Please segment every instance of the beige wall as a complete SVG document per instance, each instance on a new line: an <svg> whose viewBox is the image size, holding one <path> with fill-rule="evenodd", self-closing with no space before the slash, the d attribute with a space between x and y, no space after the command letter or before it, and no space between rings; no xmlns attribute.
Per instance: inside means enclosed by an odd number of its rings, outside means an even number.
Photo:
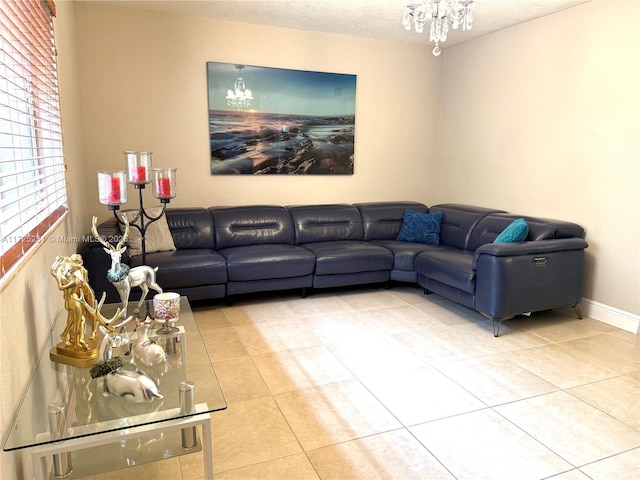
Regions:
<svg viewBox="0 0 640 480"><path fill-rule="evenodd" d="M0 430L4 439L15 410L26 387L36 360L48 336L49 325L63 307L62 296L48 271L56 255L70 255L76 251L77 244L73 237L86 231L88 222L84 182L85 173L83 161L75 45L73 3L57 2L58 17L54 22L58 52L59 82L65 157L68 168L67 176L69 212L52 234L30 256L14 275L4 280L0 288L0 317L2 324L0 331L0 420ZM0 479L15 479L24 478L20 454L1 452L0 457Z"/></svg>
<svg viewBox="0 0 640 480"><path fill-rule="evenodd" d="M516 212L572 220L585 225L590 246L586 296L594 302L635 315L640 314L639 205L639 84L640 5L633 2L593 2L448 49L440 59L433 59L426 47L150 13L125 9L58 1L56 28L65 155L69 168L69 214L53 234L0 290L0 428L4 437L52 318L62 307L62 298L47 270L56 255L74 253L76 244L56 239L85 234L91 213L107 214L97 201L95 170L123 168L122 149L153 149L157 165L179 167L179 197L173 204L181 206L246 203L309 203L398 199L414 199L430 204L448 201L496 207ZM211 177L208 171L208 154L205 61L240 62L248 64L357 74L356 174L346 177ZM0 453L0 479L23 478L19 454ZM436 178L435 144L438 127L440 131ZM609 35L594 34L605 21ZM411 102L395 94L412 92ZM441 79L443 108L439 119Z"/></svg>
<svg viewBox="0 0 640 480"><path fill-rule="evenodd" d="M267 203L284 204L347 202L408 199L429 203L433 200L435 157L441 61L432 57L426 47L422 46L219 21L213 19L171 15L124 8L79 3L77 8L79 57L87 182L90 209L105 218L106 210L97 203L95 171L124 168L123 150L150 150L154 152L154 165L178 167L178 195L171 206L200 206ZM355 174L350 176L210 176L206 71L206 61L357 74L355 162Z"/></svg>
<svg viewBox="0 0 640 480"><path fill-rule="evenodd" d="M588 304L601 310L619 309L638 319L640 308L640 146L640 2L592 2L453 47L444 53L443 89L435 201L467 203L499 208L514 212L575 221L585 227L589 244L585 296Z"/></svg>

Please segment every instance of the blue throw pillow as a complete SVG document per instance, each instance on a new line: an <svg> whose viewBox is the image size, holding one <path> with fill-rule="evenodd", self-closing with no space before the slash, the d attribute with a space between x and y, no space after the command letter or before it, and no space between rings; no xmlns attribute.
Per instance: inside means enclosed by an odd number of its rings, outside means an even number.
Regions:
<svg viewBox="0 0 640 480"><path fill-rule="evenodd" d="M396 239L399 241L414 242L433 245L439 245L440 241L440 233L441 221L444 215L444 212L426 213L422 213L409 210L404 210L403 223L400 231Z"/></svg>
<svg viewBox="0 0 640 480"><path fill-rule="evenodd" d="M520 219L515 220L502 231L494 241L494 243L508 243L521 242L525 240L528 234L528 225L524 219L520 217Z"/></svg>

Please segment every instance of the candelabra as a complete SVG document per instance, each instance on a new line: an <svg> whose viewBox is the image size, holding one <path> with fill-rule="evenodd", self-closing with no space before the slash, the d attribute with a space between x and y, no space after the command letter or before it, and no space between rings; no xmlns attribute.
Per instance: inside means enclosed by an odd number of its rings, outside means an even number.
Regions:
<svg viewBox="0 0 640 480"><path fill-rule="evenodd" d="M127 170L108 172L104 171L98 172L99 201L111 210L119 224L124 224L117 214L121 205L127 202L127 182L133 185L138 193L139 205L136 216L128 223L139 231L141 237L142 253L142 263L146 266L146 252L145 235L148 227L154 222L160 219L165 213L167 205L176 195L176 168L152 168L152 152L124 151ZM150 215L144 207L143 200L143 191L148 183L152 183L154 197L162 203L162 211L156 216Z"/></svg>

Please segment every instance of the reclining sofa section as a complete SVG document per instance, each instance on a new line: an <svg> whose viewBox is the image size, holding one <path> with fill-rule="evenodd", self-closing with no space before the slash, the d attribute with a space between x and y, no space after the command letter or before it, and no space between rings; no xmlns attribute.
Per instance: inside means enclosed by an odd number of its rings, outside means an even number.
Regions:
<svg viewBox="0 0 640 480"><path fill-rule="evenodd" d="M414 201L290 206L251 206L167 209L167 222L176 250L147 253L147 265L158 267L157 281L165 290L178 292L193 301L220 298L255 292L301 288L303 298L310 288L328 288L393 281L417 283L424 289L476 310L493 320L495 337L499 334L501 322L520 314L569 306L574 307L579 318L583 287L585 239L583 227L569 222L510 214L503 211L465 205L443 204L430 207ZM98 295L106 291L108 303L120 301L117 292L105 277L111 262L98 241L85 243L82 252L91 286ZM405 218L405 211L436 214L441 211L439 240L430 244L397 240ZM510 243L493 243L499 234L515 220L523 217L529 229L525 241ZM115 244L121 233L115 218L99 224L98 230L103 238ZM121 261L133 267L141 264L141 255L131 257L125 253Z"/></svg>

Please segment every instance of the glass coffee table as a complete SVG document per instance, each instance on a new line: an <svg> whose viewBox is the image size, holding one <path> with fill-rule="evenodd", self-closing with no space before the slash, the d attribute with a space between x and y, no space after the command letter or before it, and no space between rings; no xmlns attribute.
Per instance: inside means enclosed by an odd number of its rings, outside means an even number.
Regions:
<svg viewBox="0 0 640 480"><path fill-rule="evenodd" d="M135 323L130 321L121 336L129 339L129 343L116 348L113 354L122 358L126 369L139 368L155 381L163 398L144 403L134 403L113 395L104 396L91 376L89 368L80 368L51 361L48 351L60 341L60 334L66 325L66 310L60 313L50 332L50 342L44 348L28 387L19 406L3 445L4 452L24 449L31 457L34 477L38 480L48 478L78 478L196 452L203 451L205 479L213 479L213 467L210 413L226 409L226 403L187 299L182 297L177 332L158 335L161 324L152 328L149 337L164 348L167 360L147 368L134 358L133 348L136 344ZM101 311L109 318L115 312L117 305L105 305ZM152 310L151 301L142 308Z"/></svg>

